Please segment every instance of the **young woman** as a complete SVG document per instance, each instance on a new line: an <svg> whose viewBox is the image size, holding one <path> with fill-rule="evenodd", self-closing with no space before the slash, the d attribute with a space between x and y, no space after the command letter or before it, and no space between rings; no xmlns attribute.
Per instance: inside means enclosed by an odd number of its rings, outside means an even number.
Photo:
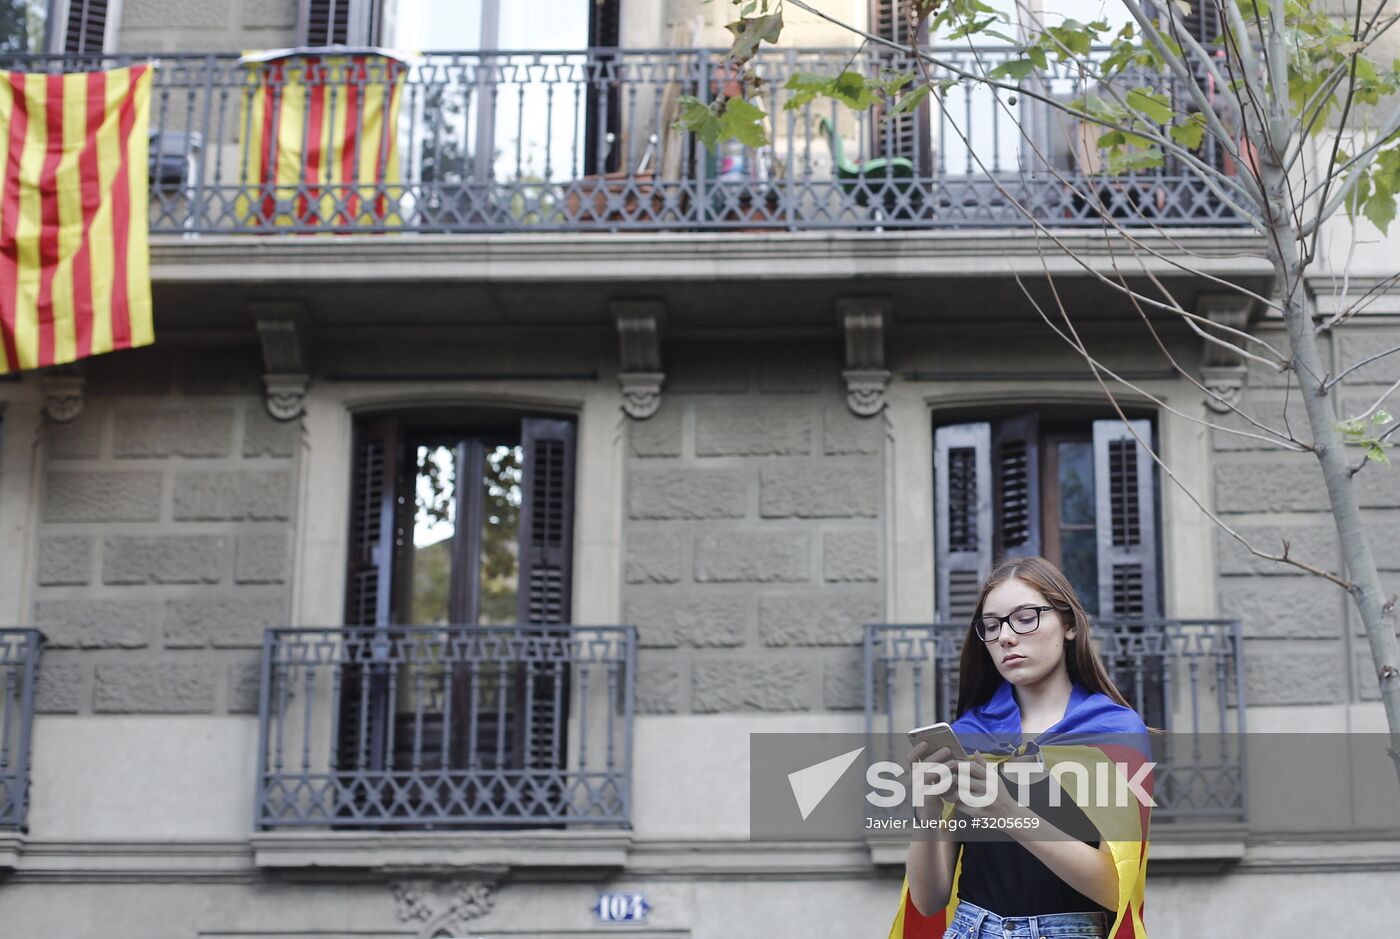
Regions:
<svg viewBox="0 0 1400 939"><path fill-rule="evenodd" d="M1049 769L1064 758L1086 763L1108 761L1110 773L1150 758L1146 725L1111 682L1091 643L1089 618L1067 578L1048 560L1035 556L1003 559L982 586L961 656L956 731L968 746L972 759L961 763L944 746L930 754L924 742L909 751L908 762L944 762L956 783L919 813L926 820L958 818L966 825L985 823L974 836L936 828L910 842L903 893L889 939L1146 939L1142 916L1149 808L1132 799L1126 810L1083 795L1088 814L1072 797L1051 808ZM1037 763L1040 770L1021 777L997 766L1006 759ZM984 807L975 804L987 791L991 773L996 773L996 799ZM1033 817L1036 826L1015 827L1007 820ZM1024 797L1019 782L1030 781Z"/></svg>

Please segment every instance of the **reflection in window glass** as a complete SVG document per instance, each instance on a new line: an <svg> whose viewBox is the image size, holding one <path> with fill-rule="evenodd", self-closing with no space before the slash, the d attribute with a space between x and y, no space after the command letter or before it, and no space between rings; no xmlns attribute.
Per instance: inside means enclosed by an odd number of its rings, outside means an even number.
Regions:
<svg viewBox="0 0 1400 939"><path fill-rule="evenodd" d="M1059 461L1060 517L1063 524L1094 524L1093 462L1092 445L1087 442L1059 443Z"/></svg>
<svg viewBox="0 0 1400 939"><path fill-rule="evenodd" d="M415 481L414 550L410 622L421 625L445 624L450 622L450 596L452 560L456 529L456 486L457 471L454 450L443 446L418 446L417 451L417 470Z"/></svg>
<svg viewBox="0 0 1400 939"><path fill-rule="evenodd" d="M47 16L48 0L0 0L0 53L11 54L32 54L44 52L45 27Z"/></svg>
<svg viewBox="0 0 1400 939"><path fill-rule="evenodd" d="M482 499L479 623L489 625L513 624L518 620L519 512L522 499L521 481L524 450L519 446L499 445L487 451L481 479Z"/></svg>
<svg viewBox="0 0 1400 939"><path fill-rule="evenodd" d="M1057 443L1058 482L1060 509L1061 568L1074 586L1086 610L1092 614L1098 613L1097 550L1093 479L1093 456L1092 443L1087 441L1071 441Z"/></svg>

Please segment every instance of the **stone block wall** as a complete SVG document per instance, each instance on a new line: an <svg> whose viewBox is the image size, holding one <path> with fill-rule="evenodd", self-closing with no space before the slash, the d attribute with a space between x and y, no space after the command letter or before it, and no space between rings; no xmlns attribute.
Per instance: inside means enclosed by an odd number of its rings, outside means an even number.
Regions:
<svg viewBox="0 0 1400 939"><path fill-rule="evenodd" d="M1245 637L1247 702L1252 705L1329 704L1378 698L1370 653L1355 606L1339 587L1297 568L1256 557L1225 532L1217 530L1218 596L1221 615L1241 618ZM1260 550L1279 555L1287 538L1292 556L1332 571L1344 572L1341 551L1319 465L1314 454L1284 451L1266 442L1214 429L1214 506L1223 519ZM1400 590L1400 466L1368 464L1353 480L1376 561L1387 593ZM1296 384L1289 386L1287 377L1254 363L1250 369L1242 407L1251 417L1273 428L1289 427L1305 443L1312 438ZM1400 375L1400 358L1391 355L1350 374L1331 399L1337 419L1366 410ZM1400 343L1400 328L1371 326L1362 318L1339 330L1333 371ZM1214 418L1216 423L1254 433L1260 432L1237 414ZM1278 348L1286 348L1286 336L1275 329L1257 333ZM1349 462L1360 458L1359 448L1347 448ZM1334 350L1324 345L1324 362Z"/></svg>
<svg viewBox="0 0 1400 939"><path fill-rule="evenodd" d="M40 713L248 713L256 710L259 662L264 627L287 624L290 608L292 535L301 423L275 421L264 408L256 353L229 351L200 356L153 348L93 359L89 364L84 411L73 423L44 425L36 550L32 574L34 623L48 638L36 691Z"/></svg>
<svg viewBox="0 0 1400 939"><path fill-rule="evenodd" d="M639 629L638 710L643 713L844 710L862 707L861 628L883 618L884 419L856 417L846 406L840 345L787 343L689 344L667 349L668 372L660 411L648 420L628 422L625 539L624 621Z"/></svg>
<svg viewBox="0 0 1400 939"><path fill-rule="evenodd" d="M123 0L118 38L118 51L155 52L240 52L244 50L282 48L295 45L299 0Z"/></svg>

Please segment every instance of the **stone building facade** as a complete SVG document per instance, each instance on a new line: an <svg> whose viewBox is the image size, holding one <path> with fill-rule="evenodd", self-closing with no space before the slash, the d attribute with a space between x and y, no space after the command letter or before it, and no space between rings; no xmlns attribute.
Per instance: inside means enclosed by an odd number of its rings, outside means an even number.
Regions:
<svg viewBox="0 0 1400 939"><path fill-rule="evenodd" d="M883 936L896 908L904 852L887 844L751 840L748 735L757 732L860 733L888 716L875 627L919 629L956 621L959 580L994 550L984 537L965 568L939 532L957 506L937 474L965 429L1000 447L1019 419L1045 474L1116 452L1141 461L1094 377L1026 302L1012 275L1044 280L1036 240L1017 227L829 229L756 231L429 231L332 237L154 230L152 248L157 344L0 382L0 627L40 630L24 821L0 828L0 934L112 937L646 937ZM397 594L354 591L365 570L418 583L379 557L403 555L370 530L395 514L391 494L370 505L364 459L383 427L423 448L517 447L526 454L510 602L536 602L525 573L540 574L547 622L601 630L632 651L571 695L567 739L514 738L502 750L543 746L574 771L585 755L625 762L622 816L599 824L433 822L412 815L368 826L363 791L309 825L271 821L268 775L294 771L301 743L342 756L372 738L344 736L362 713L327 706L330 683L301 684L268 630L336 630L415 621ZM1135 563L1146 584L1127 618L1239 628L1225 680L1199 700L1163 698L1156 716L1182 729L1193 704L1219 703L1251 731L1377 732L1385 727L1360 620L1341 591L1251 555L1203 514L1192 495L1264 550L1292 549L1333 570L1342 560L1315 459L1200 423L1248 429L1164 361L1133 310L1079 268L1064 268L1056 286L1090 345L1137 388L1118 395L1126 417L1149 434L1181 486L1144 461L1132 504L1155 521ZM1400 863L1400 826L1358 822L1359 811L1310 826L1274 814L1170 819L1153 830L1146 922L1158 938L1211 928L1294 938L1343 906L1371 927L1400 916L1390 884ZM106 52L179 53L285 47L306 41L309 4L288 0L125 0L107 5ZM1271 426L1307 427L1294 387L1259 364L1223 358L1183 324L1157 323L1176 362ZM1162 253L1186 244L1210 273L1262 291L1269 275L1247 230L1219 225L1142 238ZM1152 269L1190 309L1283 348L1282 324L1163 261ZM1389 467L1369 467L1356 480L1383 578L1400 585L1400 480ZM1386 291L1324 346L1333 370L1400 343L1400 301ZM615 30L626 47L661 47L689 5L622 3ZM1338 416L1364 408L1400 377L1400 356L1354 372L1336 404ZM486 622L498 584L483 577L442 599L448 622ZM1388 251L1363 245L1350 269L1353 295L1384 282ZM1094 270L1111 273L1118 259L1100 231L1063 234ZM1078 519L1036 512L1063 554L1079 532L1101 533L1105 516ZM601 894L645 899L644 920L611 925L596 908ZM847 44L844 35L802 18L788 40L797 47ZM1323 264L1310 290L1318 314L1332 313L1333 270ZM389 712L388 727L430 736L412 705ZM693 37L713 40L726 10L713 3ZM374 672L337 672L336 695ZM561 476L542 476L545 453L563 454ZM1128 602L1098 579L1092 602ZM860 20L867 5L850 0L832 12ZM356 597L394 610L359 618ZM1047 478L1035 498L1071 498ZM535 544L524 531L561 524Z"/></svg>

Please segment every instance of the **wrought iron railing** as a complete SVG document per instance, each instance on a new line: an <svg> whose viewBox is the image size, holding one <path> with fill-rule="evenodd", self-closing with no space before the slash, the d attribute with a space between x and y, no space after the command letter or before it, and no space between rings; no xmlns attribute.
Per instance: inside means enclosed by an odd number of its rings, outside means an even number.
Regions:
<svg viewBox="0 0 1400 939"><path fill-rule="evenodd" d="M593 49L584 51L433 52L406 63L380 57L307 57L246 64L231 55L159 55L151 120L151 231L160 233L431 232L506 232L650 230L944 228L1028 225L1031 217L1052 226L1101 226L1106 216L1123 225L1232 226L1242 222L1215 193L1174 159L1161 169L1108 174L1095 144L1100 128L1069 120L1041 99L1071 100L1086 90L1077 63L1058 63L1021 81L1021 93L992 90L963 77L914 113L883 122L877 108L855 113L824 98L787 111L792 75L915 69L901 54L869 49L762 49L753 64L764 84L753 97L767 112L768 146L707 145L674 128L681 97L740 93L718 50ZM989 69L1017 54L1012 47L934 49L943 64L931 67L935 80ZM0 68L50 72L125 65L145 57L126 55L0 57ZM1200 159L1232 173L1209 138ZM380 106L390 113L391 134L374 133Z"/></svg>
<svg viewBox="0 0 1400 939"><path fill-rule="evenodd" d="M1245 821L1247 810L1243 750L1245 723L1242 655L1243 635L1238 619L1155 619L1094 622L1092 635L1110 678L1148 725L1168 732L1152 742L1155 766L1155 821L1190 820ZM914 625L868 624L865 633L865 713L867 734L880 736L893 752L906 730L938 720L952 721L956 705L961 651L969 627L964 622ZM884 758L903 759L904 748Z"/></svg>
<svg viewBox="0 0 1400 939"><path fill-rule="evenodd" d="M636 637L634 626L452 626L267 630L264 648L260 708L259 772L254 816L259 827L404 828L627 826L630 816Z"/></svg>
<svg viewBox="0 0 1400 939"><path fill-rule="evenodd" d="M0 629L0 827L24 827L28 800L30 743L34 703L34 690L42 640L41 633L32 629Z"/></svg>

